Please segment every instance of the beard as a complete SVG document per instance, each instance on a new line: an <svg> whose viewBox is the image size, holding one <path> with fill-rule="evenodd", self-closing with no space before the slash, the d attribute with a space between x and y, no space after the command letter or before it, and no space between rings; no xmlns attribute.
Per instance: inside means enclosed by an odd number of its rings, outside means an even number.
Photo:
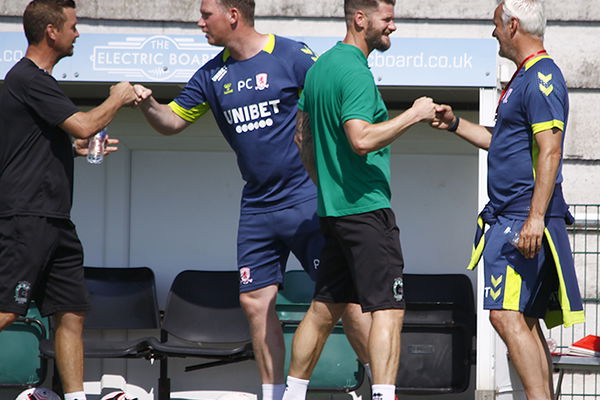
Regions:
<svg viewBox="0 0 600 400"><path fill-rule="evenodd" d="M366 41L369 48L378 50L383 52L389 49L391 45L391 42L388 36L373 28L371 22L369 21L367 26L366 35Z"/></svg>

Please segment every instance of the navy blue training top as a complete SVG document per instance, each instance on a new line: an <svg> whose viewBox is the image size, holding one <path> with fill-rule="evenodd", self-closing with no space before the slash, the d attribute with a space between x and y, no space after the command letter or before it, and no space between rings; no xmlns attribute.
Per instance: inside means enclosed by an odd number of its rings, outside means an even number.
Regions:
<svg viewBox="0 0 600 400"><path fill-rule="evenodd" d="M495 210L510 208L512 204L528 208L521 210L512 210L527 213L535 183L535 174L539 149L534 137L537 133L555 128L565 132L569 109L567 86L560 70L549 56L543 55L530 60L519 72L500 101L496 124L494 128L488 155L488 193L491 204ZM556 202L557 210L553 210L554 201L550 203L546 216L551 216L556 213L559 217L565 213L561 202ZM557 186L562 182L562 160L556 178Z"/></svg>
<svg viewBox="0 0 600 400"><path fill-rule="evenodd" d="M270 34L269 41L266 47L252 58L240 61L234 59L226 49L199 69L178 96L169 105L176 114L188 122L194 122L210 108L222 133L236 154L239 168L245 183L241 203L241 213L269 212L285 208L316 197L316 191L303 166L293 139L295 131L297 104L307 71L314 63L317 57L305 44Z"/></svg>

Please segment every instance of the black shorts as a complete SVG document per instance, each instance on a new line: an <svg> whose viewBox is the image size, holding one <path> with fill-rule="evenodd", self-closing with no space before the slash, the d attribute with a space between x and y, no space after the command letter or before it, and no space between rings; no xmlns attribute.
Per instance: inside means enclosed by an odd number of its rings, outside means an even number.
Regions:
<svg viewBox="0 0 600 400"><path fill-rule="evenodd" d="M14 216L0 219L0 311L25 315L31 299L35 300L40 311L45 316L60 312L74 312L89 310L88 293L84 282L83 265L83 251L73 223L69 220L36 216Z"/></svg>
<svg viewBox="0 0 600 400"><path fill-rule="evenodd" d="M405 309L403 290L403 273L404 263L399 238L399 230L396 224L394 214L391 209L385 208L366 213L339 217L321 217L321 228L325 238L325 246L321 255L321 263L318 272L315 293L315 300L328 303L360 303L363 312L368 312L387 309Z"/></svg>

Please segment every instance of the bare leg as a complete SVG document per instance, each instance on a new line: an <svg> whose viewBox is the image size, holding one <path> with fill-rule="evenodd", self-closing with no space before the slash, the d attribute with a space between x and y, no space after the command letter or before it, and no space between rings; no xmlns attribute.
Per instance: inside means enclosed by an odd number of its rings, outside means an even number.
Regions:
<svg viewBox="0 0 600 400"><path fill-rule="evenodd" d="M395 385L400 353L400 336L404 315L404 310L394 309L389 309L372 312L372 323L369 338L369 348L370 362L373 378L373 384Z"/></svg>
<svg viewBox="0 0 600 400"><path fill-rule="evenodd" d="M7 327L17 319L18 315L13 313L0 312L0 331L1 331Z"/></svg>
<svg viewBox="0 0 600 400"><path fill-rule="evenodd" d="M509 355L514 366L524 386L526 397L530 400L551 400L551 395L549 390L548 377L548 369L542 367L545 362L546 355L540 349L541 344L537 335L533 333L534 329L530 327L521 312L508 310L491 310L490 315L490 321L507 346Z"/></svg>
<svg viewBox="0 0 600 400"><path fill-rule="evenodd" d="M553 378L552 371L553 371L551 355L544 335L542 331L539 323L539 319L527 317L525 317L527 324L530 328L537 340L540 353L542 355L542 359L541 368L547 382L551 398L554 398Z"/></svg>
<svg viewBox="0 0 600 400"><path fill-rule="evenodd" d="M284 384L283 372L285 352L285 348L281 326L275 310L275 302L278 288L275 284L271 286L240 294L240 303L245 313L249 323L255 357L258 366L262 384Z"/></svg>
<svg viewBox="0 0 600 400"><path fill-rule="evenodd" d="M369 333L371 326L371 313L363 313L360 305L355 303L348 303L343 315L342 318L344 330L349 341L362 364L369 363L368 344Z"/></svg>
<svg viewBox="0 0 600 400"><path fill-rule="evenodd" d="M55 318L56 323L55 342L56 362L59 370L63 387L65 393L79 392L83 391L83 336L84 313L64 312L66 313L56 313Z"/></svg>
<svg viewBox="0 0 600 400"><path fill-rule="evenodd" d="M289 372L289 376L296 378L307 380L309 379L316 365L324 345L332 329L339 319L346 307L346 303L325 303L313 300L309 309L295 332L292 347L292 357Z"/></svg>

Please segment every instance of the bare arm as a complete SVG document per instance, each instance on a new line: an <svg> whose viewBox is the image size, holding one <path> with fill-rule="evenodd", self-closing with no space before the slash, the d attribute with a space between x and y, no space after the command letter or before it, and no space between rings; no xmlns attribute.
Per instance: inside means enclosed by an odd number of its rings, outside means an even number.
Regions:
<svg viewBox="0 0 600 400"><path fill-rule="evenodd" d="M158 132L164 135L173 135L180 132L191 124L174 113L168 105L160 104L152 96L152 92L151 90L140 85L135 85L134 88L141 100L137 103L149 124Z"/></svg>
<svg viewBox="0 0 600 400"><path fill-rule="evenodd" d="M345 122L343 126L353 151L360 155L364 155L371 152L379 150L389 145L400 136L409 128L415 124L424 120L432 120L435 115L435 105L430 97L421 97L414 102L413 106L401 114L392 119L381 123L373 124L363 120L357 119L352 119Z"/></svg>
<svg viewBox="0 0 600 400"><path fill-rule="evenodd" d="M491 132L489 128L476 124L461 118L459 121L459 125L454 133L458 136L477 147L485 150L489 149L491 138ZM454 115L452 108L448 105L439 105L436 109L436 118L432 121L431 126L442 130L446 130L455 123L457 117Z"/></svg>
<svg viewBox="0 0 600 400"><path fill-rule="evenodd" d="M533 258L541 249L545 225L545 217L546 211L554 190L557 175L562 155L561 145L563 132L556 128L553 129L537 133L534 137L539 147L539 152L536 170L535 184L528 218L525 223L520 233L518 247L522 254L527 258Z"/></svg>
<svg viewBox="0 0 600 400"><path fill-rule="evenodd" d="M310 126L310 118L309 114L301 110L298 109L296 121L296 131L294 141L298 147L303 165L312 181L315 183L317 182L317 176L315 164L314 153L313 135Z"/></svg>
<svg viewBox="0 0 600 400"><path fill-rule="evenodd" d="M133 103L137 98L136 94L132 86L127 82L121 82L111 87L109 97L99 106L87 112L77 112L58 125L63 130L76 138L85 139L93 135L109 124L120 109L125 105Z"/></svg>

